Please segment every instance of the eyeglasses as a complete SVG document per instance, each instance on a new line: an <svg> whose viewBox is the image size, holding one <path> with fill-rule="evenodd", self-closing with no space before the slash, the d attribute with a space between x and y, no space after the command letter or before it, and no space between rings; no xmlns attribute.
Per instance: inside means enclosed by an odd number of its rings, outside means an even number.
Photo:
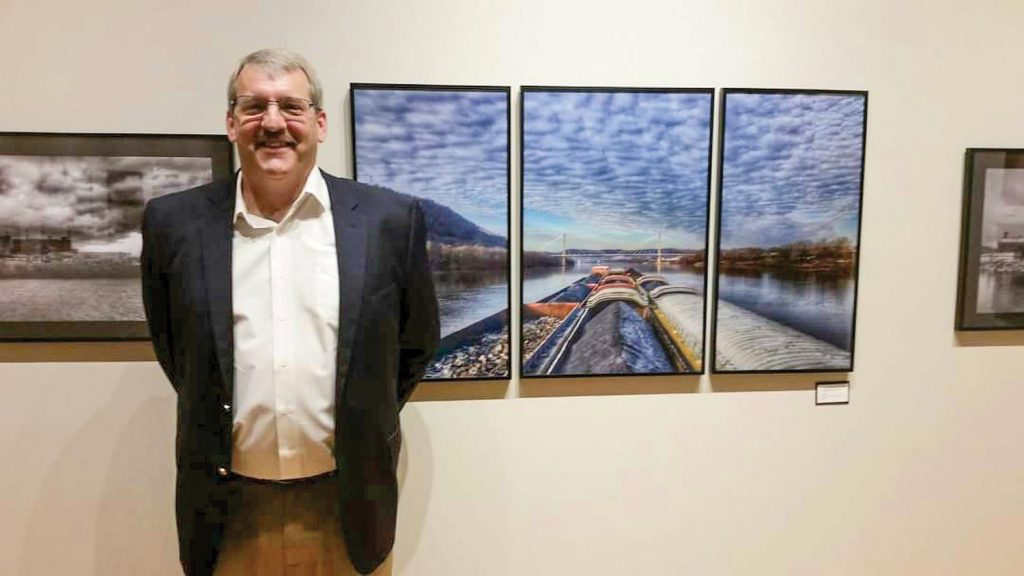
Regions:
<svg viewBox="0 0 1024 576"><path fill-rule="evenodd" d="M264 115L271 104L276 105L280 113L285 117L295 119L304 118L313 106L313 101L304 98L287 96L277 99L268 99L260 96L250 95L242 95L235 98L231 103L234 108L241 117L248 119L260 117Z"/></svg>

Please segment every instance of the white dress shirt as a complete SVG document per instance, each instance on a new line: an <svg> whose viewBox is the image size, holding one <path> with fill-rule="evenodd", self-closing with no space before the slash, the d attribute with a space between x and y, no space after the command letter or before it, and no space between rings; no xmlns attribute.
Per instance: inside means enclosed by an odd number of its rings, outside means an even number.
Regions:
<svg viewBox="0 0 1024 576"><path fill-rule="evenodd" d="M334 227L326 183L318 168L313 169L301 192L279 223L250 213L242 197L241 172L236 183L232 265L234 368L232 471L245 476L264 479L292 479L317 475L334 469L334 410L337 338L339 318L339 284Z"/></svg>

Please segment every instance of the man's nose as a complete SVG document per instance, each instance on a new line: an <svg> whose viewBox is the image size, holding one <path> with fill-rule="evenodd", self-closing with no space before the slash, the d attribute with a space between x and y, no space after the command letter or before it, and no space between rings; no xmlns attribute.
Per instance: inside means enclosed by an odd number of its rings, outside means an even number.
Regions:
<svg viewBox="0 0 1024 576"><path fill-rule="evenodd" d="M277 103L275 102L268 102L260 124L264 129L274 131L281 130L285 127L286 123Z"/></svg>

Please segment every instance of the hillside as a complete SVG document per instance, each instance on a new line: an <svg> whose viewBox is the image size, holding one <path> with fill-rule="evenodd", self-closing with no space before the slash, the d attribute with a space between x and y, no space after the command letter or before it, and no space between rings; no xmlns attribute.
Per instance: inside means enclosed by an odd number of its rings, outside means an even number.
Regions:
<svg viewBox="0 0 1024 576"><path fill-rule="evenodd" d="M486 247L507 248L507 240L503 237L489 233L446 206L429 199L420 198L420 203L424 213L428 234L428 241L434 241L449 245L473 245Z"/></svg>
<svg viewBox="0 0 1024 576"><path fill-rule="evenodd" d="M507 238L487 232L450 208L444 205L427 198L416 197L419 201L424 213L428 236L426 240L446 245L461 246L471 245L492 248L508 248ZM395 192L404 196L412 196L399 192Z"/></svg>

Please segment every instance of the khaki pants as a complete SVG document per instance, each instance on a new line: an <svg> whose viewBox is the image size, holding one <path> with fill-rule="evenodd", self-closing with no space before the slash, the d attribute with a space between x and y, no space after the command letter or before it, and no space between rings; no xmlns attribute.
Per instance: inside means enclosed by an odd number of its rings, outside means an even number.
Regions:
<svg viewBox="0 0 1024 576"><path fill-rule="evenodd" d="M333 489L333 478L326 477L294 484L277 484L236 478L241 490L241 505L230 521L214 572L214 576L355 576L359 574L350 562L341 530L336 493ZM371 576L392 576L390 556L373 572Z"/></svg>

